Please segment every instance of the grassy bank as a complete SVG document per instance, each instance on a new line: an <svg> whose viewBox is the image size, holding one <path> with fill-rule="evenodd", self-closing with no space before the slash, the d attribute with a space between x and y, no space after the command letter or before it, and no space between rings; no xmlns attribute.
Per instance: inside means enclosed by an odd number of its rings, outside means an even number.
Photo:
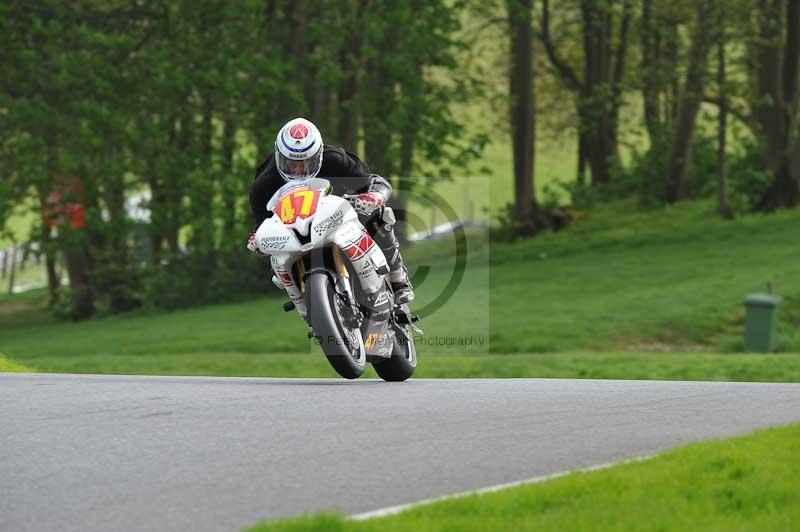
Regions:
<svg viewBox="0 0 800 532"><path fill-rule="evenodd" d="M717 219L712 203L700 202L643 213L628 204L592 210L585 222L568 231L546 237L492 248L492 317L503 323L492 329L491 347L499 351L546 352L581 349L604 350L656 350L691 349L702 346L724 351L740 351L744 308L741 301L748 292L765 291L769 282L785 300L781 308L780 347L781 351L800 351L800 251L794 243L800 229L800 212L796 211L769 216L755 215L728 222Z"/></svg>
<svg viewBox="0 0 800 532"><path fill-rule="evenodd" d="M800 425L760 431L748 436L690 445L646 461L626 464L600 471L574 474L550 481L478 496L471 496L424 506L389 517L359 522L347 521L341 517L330 515L287 520L253 528L254 532L347 531L520 530L659 530L796 530L800 525L800 463L797 459Z"/></svg>
<svg viewBox="0 0 800 532"><path fill-rule="evenodd" d="M532 376L638 378L701 378L773 380L797 380L794 356L720 355L742 351L743 296L771 285L785 298L779 312L779 352L800 354L800 256L794 242L800 222L800 211L745 217L729 223L717 220L711 203L700 202L644 213L625 203L593 209L572 229L522 242L492 243L481 234L471 234L467 242L467 266L463 278L442 307L423 318L424 343L420 342L421 376ZM305 336L305 327L294 313L284 313L277 298L169 312L143 311L76 324L56 321L42 308L43 291L0 299L0 348L11 360L44 371L252 375L318 375L315 364L326 364ZM447 241L425 242L404 251L415 274L418 310L428 308L453 277L453 245ZM277 353L315 353L310 362L282 362L265 356ZM569 357L523 356L531 353L570 353ZM445 358L463 355L493 355L471 359ZM11 305L18 305L13 313L1 311Z"/></svg>

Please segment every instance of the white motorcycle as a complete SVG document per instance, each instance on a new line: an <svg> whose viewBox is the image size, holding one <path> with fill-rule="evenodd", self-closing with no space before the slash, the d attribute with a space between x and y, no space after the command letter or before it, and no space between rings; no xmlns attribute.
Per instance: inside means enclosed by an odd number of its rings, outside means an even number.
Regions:
<svg viewBox="0 0 800 532"><path fill-rule="evenodd" d="M370 236L348 200L351 196L340 197L332 194L332 188L328 179L310 178L288 182L274 194L266 208L275 214L263 222L256 232L256 243L262 252L269 255L276 285L286 290L291 300L283 305L286 311L297 309L311 327L310 337L314 337L332 366L343 378L356 379L363 373L367 362L372 363L379 376L387 381L402 381L408 379L416 369L417 359L412 331L421 332L414 324L418 318L411 313L407 304L396 305L388 277L389 269L383 252ZM385 207L378 213L384 223L396 223L391 208Z"/></svg>

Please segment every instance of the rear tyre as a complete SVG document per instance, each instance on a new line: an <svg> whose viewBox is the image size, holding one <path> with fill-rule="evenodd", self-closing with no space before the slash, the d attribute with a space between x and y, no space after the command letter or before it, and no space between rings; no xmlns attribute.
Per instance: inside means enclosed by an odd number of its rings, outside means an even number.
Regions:
<svg viewBox="0 0 800 532"><path fill-rule="evenodd" d="M376 372L383 380L393 382L403 381L412 376L416 368L417 362L416 350L410 325L401 326L396 324L391 358L373 364ZM410 314L407 303L402 305L403 310Z"/></svg>
<svg viewBox="0 0 800 532"><path fill-rule="evenodd" d="M359 328L351 329L345 326L341 311L342 303L335 291L329 276L321 271L308 276L305 282L306 290L306 298L309 322L316 338L329 362L339 375L348 379L355 379L362 375L366 364L366 353Z"/></svg>

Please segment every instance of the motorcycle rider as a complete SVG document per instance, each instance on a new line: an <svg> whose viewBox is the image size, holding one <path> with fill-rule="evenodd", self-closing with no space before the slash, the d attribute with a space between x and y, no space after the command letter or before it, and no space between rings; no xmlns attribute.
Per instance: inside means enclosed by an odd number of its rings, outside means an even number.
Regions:
<svg viewBox="0 0 800 532"><path fill-rule="evenodd" d="M400 304L413 300L414 294L399 248L399 244L392 225L379 217L380 207L388 202L393 189L386 179L374 173L355 155L337 146L323 144L322 137L317 127L311 122L303 118L296 118L286 123L278 132L274 150L257 169L256 176L251 188L250 202L255 225L246 247L254 253L261 255L255 240L255 232L264 220L274 214L265 208L272 195L283 185L295 179L318 177L330 180L334 195L343 196L347 194L356 196L350 200L362 223L385 255L390 269L389 279L395 294L395 301ZM274 276L273 281L288 291L288 287L284 286Z"/></svg>

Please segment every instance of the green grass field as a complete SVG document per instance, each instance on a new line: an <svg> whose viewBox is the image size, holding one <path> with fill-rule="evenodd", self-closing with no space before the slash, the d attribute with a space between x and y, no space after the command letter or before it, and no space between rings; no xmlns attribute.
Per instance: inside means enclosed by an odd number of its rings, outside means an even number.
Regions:
<svg viewBox="0 0 800 532"><path fill-rule="evenodd" d="M717 220L711 204L699 201L644 214L625 202L591 210L583 221L567 231L510 244L493 243L473 232L467 241L467 267L463 280L443 307L423 319L419 376L522 376L750 380L796 380L800 346L800 257L793 243L800 225L800 211L745 217L729 223ZM318 349L306 339L304 326L294 313L284 313L277 298L171 312L144 311L80 323L58 322L39 306L45 295L40 291L17 296L0 296L0 349L10 360L40 371L235 375L334 376ZM723 354L742 352L743 297L749 292L764 290L769 281L785 300L779 311L779 355ZM453 269L452 244L436 240L405 250L410 265L417 270L418 309L425 308L448 283ZM22 305L16 312L1 312L8 304Z"/></svg>
<svg viewBox="0 0 800 532"><path fill-rule="evenodd" d="M780 350L800 352L800 259L800 251L794 244L800 228L800 213L796 211L769 216L755 215L728 222L719 220L711 203L698 202L644 214L623 203L589 212L587 221L568 232L492 249L492 316L502 317L502 325L492 329L492 347L499 351L544 352L583 349L601 350L646 348L650 350L694 349L700 347L731 351L741 351L742 300L747 293L765 291L769 282L783 298Z"/></svg>
<svg viewBox="0 0 800 532"><path fill-rule="evenodd" d="M739 530L786 531L800 529L800 462L797 457L800 440L800 424L766 430L747 436L689 445L645 461L628 463L600 471L575 473L561 478L483 495L474 495L418 507L393 516L357 522L334 515L310 516L253 527L252 532L404 531L579 530L625 531L630 530L676 531L691 530L722 531Z"/></svg>

